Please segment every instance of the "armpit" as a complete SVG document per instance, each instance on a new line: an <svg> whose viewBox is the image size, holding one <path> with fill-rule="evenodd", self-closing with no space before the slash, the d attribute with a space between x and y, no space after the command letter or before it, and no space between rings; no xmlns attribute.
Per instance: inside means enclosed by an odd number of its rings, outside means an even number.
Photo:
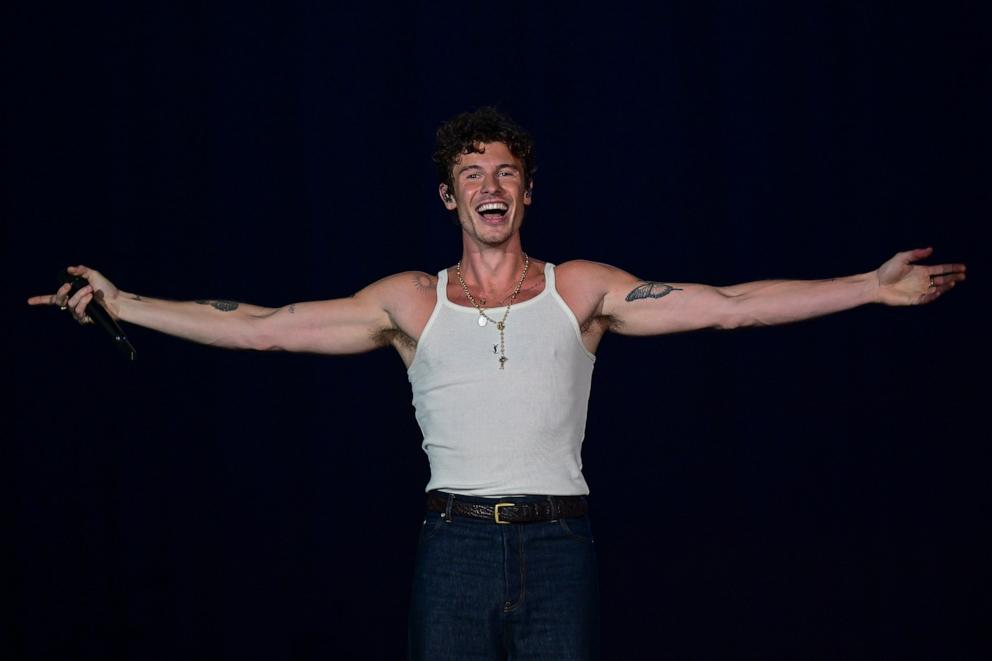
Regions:
<svg viewBox="0 0 992 661"><path fill-rule="evenodd" d="M608 330L615 330L615 326L619 325L622 323L613 316L605 315L601 315L591 317L579 326L582 335L598 334L601 335Z"/></svg>
<svg viewBox="0 0 992 661"><path fill-rule="evenodd" d="M372 334L372 338L375 343L380 346L384 346L391 345L402 352L404 350L415 350L417 346L417 342L411 336L399 329L391 328L393 329L383 329Z"/></svg>

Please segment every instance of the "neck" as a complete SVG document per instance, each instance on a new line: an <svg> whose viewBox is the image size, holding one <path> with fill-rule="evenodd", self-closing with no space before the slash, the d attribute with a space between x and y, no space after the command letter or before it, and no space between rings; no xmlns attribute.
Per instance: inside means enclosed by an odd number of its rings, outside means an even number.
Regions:
<svg viewBox="0 0 992 661"><path fill-rule="evenodd" d="M502 290L518 281L523 268L524 258L518 235L514 239L498 246L480 246L472 242L465 242L461 259L461 272L467 282L484 290Z"/></svg>

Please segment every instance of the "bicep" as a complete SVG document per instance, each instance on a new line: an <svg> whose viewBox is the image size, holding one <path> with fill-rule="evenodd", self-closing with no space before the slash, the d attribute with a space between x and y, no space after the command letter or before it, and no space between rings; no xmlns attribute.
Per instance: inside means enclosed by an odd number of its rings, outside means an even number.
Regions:
<svg viewBox="0 0 992 661"><path fill-rule="evenodd" d="M706 328L729 328L733 326L733 297L723 289L703 284L670 282L638 279L626 272L611 278L604 300L603 312L610 320L610 330L625 335L654 335L681 332Z"/></svg>
<svg viewBox="0 0 992 661"><path fill-rule="evenodd" d="M265 350L279 350L328 354L345 354L362 353L382 346L382 332L390 327L389 317L375 295L367 289L351 297L331 300L298 303L282 307L257 318L257 332L259 348Z"/></svg>

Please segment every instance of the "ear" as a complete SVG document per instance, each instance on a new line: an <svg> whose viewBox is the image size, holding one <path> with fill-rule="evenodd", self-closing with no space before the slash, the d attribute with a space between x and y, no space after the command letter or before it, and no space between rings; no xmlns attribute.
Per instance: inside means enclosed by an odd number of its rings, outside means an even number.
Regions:
<svg viewBox="0 0 992 661"><path fill-rule="evenodd" d="M438 191L444 205L450 212L457 208L457 204L452 194L449 190L448 185L443 183L439 185Z"/></svg>
<svg viewBox="0 0 992 661"><path fill-rule="evenodd" d="M527 188L524 192L524 205L530 205L532 201L533 193L533 181Z"/></svg>

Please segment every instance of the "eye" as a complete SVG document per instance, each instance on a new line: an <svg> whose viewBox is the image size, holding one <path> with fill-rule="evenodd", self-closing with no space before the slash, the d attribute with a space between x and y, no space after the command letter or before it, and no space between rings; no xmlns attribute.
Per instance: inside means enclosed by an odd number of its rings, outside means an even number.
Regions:
<svg viewBox="0 0 992 661"><path fill-rule="evenodd" d="M502 177L510 177L515 176L515 172L511 170L501 170L498 174Z"/></svg>

